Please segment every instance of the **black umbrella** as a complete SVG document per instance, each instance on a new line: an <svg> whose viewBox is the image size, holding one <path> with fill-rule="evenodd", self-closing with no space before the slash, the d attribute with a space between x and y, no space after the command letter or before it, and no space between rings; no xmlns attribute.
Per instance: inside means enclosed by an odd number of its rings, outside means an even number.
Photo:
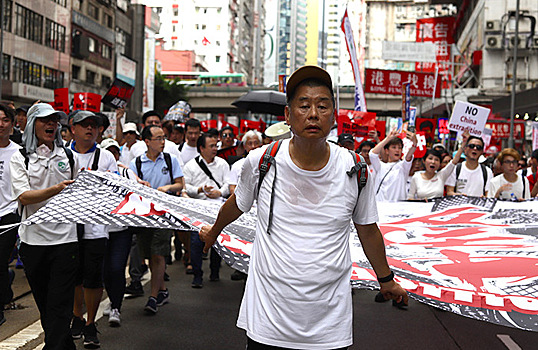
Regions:
<svg viewBox="0 0 538 350"><path fill-rule="evenodd" d="M231 104L241 109L257 113L262 113L271 114L277 116L284 116L284 108L286 105L286 95L280 92L269 90L259 90L255 91L249 91Z"/></svg>

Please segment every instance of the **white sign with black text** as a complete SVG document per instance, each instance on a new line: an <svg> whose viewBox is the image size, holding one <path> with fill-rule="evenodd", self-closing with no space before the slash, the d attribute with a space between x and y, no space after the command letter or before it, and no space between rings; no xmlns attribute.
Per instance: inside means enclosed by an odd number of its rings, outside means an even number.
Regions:
<svg viewBox="0 0 538 350"><path fill-rule="evenodd" d="M489 108L485 108L468 102L457 101L453 109L448 125L448 130L455 131L461 134L465 131L469 131L470 134L474 136L481 137L490 112Z"/></svg>

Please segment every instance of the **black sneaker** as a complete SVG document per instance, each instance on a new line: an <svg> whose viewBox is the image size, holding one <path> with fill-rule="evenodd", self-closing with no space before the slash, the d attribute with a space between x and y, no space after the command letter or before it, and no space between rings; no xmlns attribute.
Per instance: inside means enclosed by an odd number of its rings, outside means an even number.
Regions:
<svg viewBox="0 0 538 350"><path fill-rule="evenodd" d="M0 325L1 325L6 322L6 318L5 318L3 310L0 310Z"/></svg>
<svg viewBox="0 0 538 350"><path fill-rule="evenodd" d="M242 280L246 280L247 279L247 275L237 270L236 270L232 273L231 278L231 280L236 281Z"/></svg>
<svg viewBox="0 0 538 350"><path fill-rule="evenodd" d="M170 281L170 276L165 272L163 277L164 279L164 281Z"/></svg>
<svg viewBox="0 0 538 350"><path fill-rule="evenodd" d="M98 338L97 335L98 332L96 328L95 323L91 323L91 324L84 326L83 334L84 336L84 348L89 349L95 349L100 348L100 343Z"/></svg>
<svg viewBox="0 0 538 350"><path fill-rule="evenodd" d="M168 289L164 290L160 290L156 299L156 305L160 307L168 303L170 298L169 295Z"/></svg>
<svg viewBox="0 0 538 350"><path fill-rule="evenodd" d="M73 317L71 327L71 334L73 339L79 339L81 338L83 334L83 330L85 326L86 320L77 317Z"/></svg>
<svg viewBox="0 0 538 350"><path fill-rule="evenodd" d="M220 281L220 278L219 273L211 273L210 276L209 280L212 282L216 282Z"/></svg>
<svg viewBox="0 0 538 350"><path fill-rule="evenodd" d="M201 277L194 277L192 284L191 283L192 288L199 289L203 288L203 281Z"/></svg>
<svg viewBox="0 0 538 350"><path fill-rule="evenodd" d="M142 296L144 295L144 291L141 282L131 282L125 289L125 294L128 294L134 297L138 296Z"/></svg>
<svg viewBox="0 0 538 350"><path fill-rule="evenodd" d="M157 299L154 297L150 296L148 299L148 300L144 309L146 312L147 313L152 315L156 314L158 309L157 306Z"/></svg>

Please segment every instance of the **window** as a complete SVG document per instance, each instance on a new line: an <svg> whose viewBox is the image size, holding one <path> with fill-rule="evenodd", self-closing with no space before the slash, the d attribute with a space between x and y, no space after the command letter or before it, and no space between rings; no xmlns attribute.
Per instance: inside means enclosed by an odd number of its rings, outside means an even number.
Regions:
<svg viewBox="0 0 538 350"><path fill-rule="evenodd" d="M89 37L88 40L88 48L89 52L96 52L96 40L93 38Z"/></svg>
<svg viewBox="0 0 538 350"><path fill-rule="evenodd" d="M40 15L20 5L16 4L16 8L15 12L16 22L15 34L40 44L42 43L43 25L43 16Z"/></svg>
<svg viewBox="0 0 538 350"><path fill-rule="evenodd" d="M7 0L3 1L4 6L3 11L3 29L7 31L11 31L12 5L12 1L10 0Z"/></svg>
<svg viewBox="0 0 538 350"><path fill-rule="evenodd" d="M207 8L204 8L203 11L204 14L207 14Z"/></svg>
<svg viewBox="0 0 538 350"><path fill-rule="evenodd" d="M72 79L75 80L80 80L80 77L81 67L76 65L72 65Z"/></svg>
<svg viewBox="0 0 538 350"><path fill-rule="evenodd" d="M216 46L220 46L220 41L216 41Z"/></svg>
<svg viewBox="0 0 538 350"><path fill-rule="evenodd" d="M172 27L172 32L176 33L174 32L176 32L176 27L174 24Z"/></svg>
<svg viewBox="0 0 538 350"><path fill-rule="evenodd" d="M14 58L14 72L13 81L37 86L41 86L41 65L36 64L28 61L17 58Z"/></svg>
<svg viewBox="0 0 538 350"><path fill-rule="evenodd" d="M107 59L111 59L112 55L111 50L112 52L112 48L109 46L105 44L102 44L101 49L101 54L103 58Z"/></svg>
<svg viewBox="0 0 538 350"><path fill-rule="evenodd" d="M221 25L219 24L217 25L216 26L216 30L218 30L218 32L221 28Z"/></svg>
<svg viewBox="0 0 538 350"><path fill-rule="evenodd" d="M64 7L66 7L67 3L67 0L52 0L56 3Z"/></svg>
<svg viewBox="0 0 538 350"><path fill-rule="evenodd" d="M3 59L2 72L2 79L9 80L10 80L10 70L11 56L4 54L2 54Z"/></svg>
<svg viewBox="0 0 538 350"><path fill-rule="evenodd" d="M105 75L102 75L101 79L101 83L102 87L109 88L111 86L111 82L112 82L111 78Z"/></svg>
<svg viewBox="0 0 538 350"><path fill-rule="evenodd" d="M199 30L199 24L196 24L195 26L196 30Z"/></svg>
<svg viewBox="0 0 538 350"><path fill-rule="evenodd" d="M221 56L216 56L215 58L215 62L218 63L220 62Z"/></svg>
<svg viewBox="0 0 538 350"><path fill-rule="evenodd" d="M89 84L95 84L96 77L96 73L92 71L88 70L86 70L86 82Z"/></svg>
<svg viewBox="0 0 538 350"><path fill-rule="evenodd" d="M43 70L44 74L44 87L47 88L51 89L55 89L63 87L64 83L64 72L59 71L51 68L46 67L45 66Z"/></svg>
<svg viewBox="0 0 538 350"><path fill-rule="evenodd" d="M64 53L65 49L65 36L66 28L63 26L48 19L46 19L45 32L45 46L55 49Z"/></svg>
<svg viewBox="0 0 538 350"><path fill-rule="evenodd" d="M113 28L113 20L112 16L108 15L109 14L104 13L104 19L105 25L109 28Z"/></svg>
<svg viewBox="0 0 538 350"><path fill-rule="evenodd" d="M203 31L204 30L206 29L206 25L204 24L203 23L201 27Z"/></svg>
<svg viewBox="0 0 538 350"><path fill-rule="evenodd" d="M198 45L198 40L194 40L194 45Z"/></svg>
<svg viewBox="0 0 538 350"><path fill-rule="evenodd" d="M223 8L219 7L217 9L217 13L220 14L222 9Z"/></svg>
<svg viewBox="0 0 538 350"><path fill-rule="evenodd" d="M88 3L88 15L94 19L98 21L99 19L99 9L94 5L90 3Z"/></svg>
<svg viewBox="0 0 538 350"><path fill-rule="evenodd" d="M173 16L177 16L179 15L178 10L177 6L176 8L175 6L173 9Z"/></svg>

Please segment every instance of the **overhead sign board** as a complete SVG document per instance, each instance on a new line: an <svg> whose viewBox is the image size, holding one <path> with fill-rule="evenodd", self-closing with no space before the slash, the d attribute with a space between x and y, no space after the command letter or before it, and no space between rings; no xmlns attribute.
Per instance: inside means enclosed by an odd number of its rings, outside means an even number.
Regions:
<svg viewBox="0 0 538 350"><path fill-rule="evenodd" d="M436 49L434 43L430 42L406 42L386 41L382 41L382 59L387 60L414 62L436 62Z"/></svg>
<svg viewBox="0 0 538 350"><path fill-rule="evenodd" d="M415 72L389 70L371 69L365 69L365 92L385 94L400 95L402 94L402 84L406 83L410 84L410 96L430 97L431 98L435 88L435 96L436 98L440 97L440 79L438 76L438 83L435 82L435 74Z"/></svg>

